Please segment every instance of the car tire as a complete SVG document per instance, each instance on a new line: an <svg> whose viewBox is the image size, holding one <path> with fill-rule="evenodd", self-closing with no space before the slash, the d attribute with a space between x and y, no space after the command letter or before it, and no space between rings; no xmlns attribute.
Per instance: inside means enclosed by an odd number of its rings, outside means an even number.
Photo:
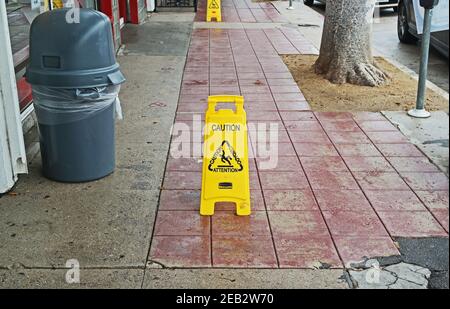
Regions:
<svg viewBox="0 0 450 309"><path fill-rule="evenodd" d="M401 3L399 3L398 11L398 15L397 30L399 40L403 43L410 44L416 43L418 40L415 36L410 33L409 28L407 13L407 11L406 7L402 1Z"/></svg>
<svg viewBox="0 0 450 309"><path fill-rule="evenodd" d="M314 4L314 0L303 0L304 4L308 6L312 6Z"/></svg>

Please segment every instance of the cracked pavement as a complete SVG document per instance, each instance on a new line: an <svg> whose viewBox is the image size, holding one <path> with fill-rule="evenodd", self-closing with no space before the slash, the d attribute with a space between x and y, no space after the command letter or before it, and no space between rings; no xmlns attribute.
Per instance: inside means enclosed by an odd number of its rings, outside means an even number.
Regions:
<svg viewBox="0 0 450 309"><path fill-rule="evenodd" d="M351 270L349 271L354 287L360 289L426 289L428 286L428 280L432 272L426 268L410 264L401 263L381 268L371 268L366 270L360 271Z"/></svg>

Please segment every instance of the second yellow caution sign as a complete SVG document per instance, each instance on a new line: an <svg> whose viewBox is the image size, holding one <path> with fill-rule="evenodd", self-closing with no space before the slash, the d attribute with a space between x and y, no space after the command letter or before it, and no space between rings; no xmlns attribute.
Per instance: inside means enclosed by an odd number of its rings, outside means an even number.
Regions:
<svg viewBox="0 0 450 309"><path fill-rule="evenodd" d="M207 12L206 21L208 22L212 21L213 17L217 22L221 22L221 0L207 0Z"/></svg>
<svg viewBox="0 0 450 309"><path fill-rule="evenodd" d="M206 116L202 184L200 215L213 215L216 202L231 202L236 204L237 210L237 215L243 216L247 216L251 214L250 202L250 189L248 155L248 143L246 114L244 108L244 100L242 96L210 96L208 99L208 108ZM234 103L236 110L228 109L224 109L216 110L218 103Z"/></svg>

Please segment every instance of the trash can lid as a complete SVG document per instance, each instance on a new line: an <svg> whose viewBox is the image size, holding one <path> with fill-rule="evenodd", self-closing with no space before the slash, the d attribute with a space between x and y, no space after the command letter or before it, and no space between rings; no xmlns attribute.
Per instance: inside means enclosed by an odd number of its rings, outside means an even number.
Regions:
<svg viewBox="0 0 450 309"><path fill-rule="evenodd" d="M115 55L112 33L112 26L108 17L103 13L90 9L75 9L65 8L46 12L36 17L31 25L30 34L30 58L26 73L26 79L31 84L59 88L74 88L97 87L123 83L125 79L119 68Z"/></svg>

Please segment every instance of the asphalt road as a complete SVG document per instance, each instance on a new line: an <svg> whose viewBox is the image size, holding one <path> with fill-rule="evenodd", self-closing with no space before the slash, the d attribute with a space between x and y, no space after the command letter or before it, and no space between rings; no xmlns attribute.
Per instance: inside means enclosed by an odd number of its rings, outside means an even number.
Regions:
<svg viewBox="0 0 450 309"><path fill-rule="evenodd" d="M381 11L375 20L373 31L374 48L379 54L392 59L411 69L417 73L419 72L420 52L420 43L416 45L411 45L400 43L397 36L397 13L394 13L392 9L387 9ZM441 55L432 48L430 54L428 79L449 93L449 63L447 58ZM325 12L325 6L316 3L312 8L323 15Z"/></svg>

